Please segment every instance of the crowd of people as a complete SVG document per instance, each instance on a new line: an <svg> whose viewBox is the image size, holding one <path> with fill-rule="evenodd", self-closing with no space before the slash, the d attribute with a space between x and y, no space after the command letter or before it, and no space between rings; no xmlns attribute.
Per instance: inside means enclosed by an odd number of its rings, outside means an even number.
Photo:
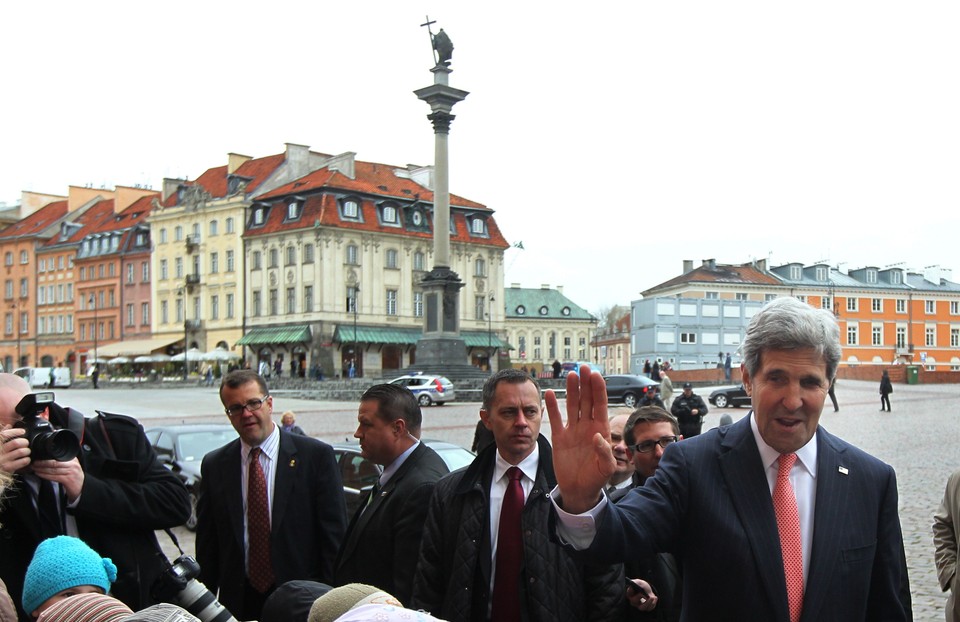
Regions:
<svg viewBox="0 0 960 622"><path fill-rule="evenodd" d="M196 542L197 579L235 619L265 622L399 620L463 622L689 620L912 620L894 469L820 428L819 418L840 359L836 318L789 297L770 301L751 321L743 341L741 375L754 409L738 422L700 433L707 407L688 382L674 399L667 369L656 369L664 398L652 390L633 413L608 418L604 379L586 365L566 378L565 416L553 390L542 396L538 380L523 370L505 369L489 377L482 390L476 460L454 473L421 439L422 413L410 391L387 383L371 386L359 400L355 435L364 458L382 470L354 514L347 517L338 465L330 446L304 434L289 411L274 423L274 400L262 375L249 369L234 370L221 379L220 402L239 437L203 459ZM0 375L0 622L193 621L201 613L154 588L171 566L159 549L154 532L184 523L190 511L189 497L181 481L158 461L139 424L129 417L102 414L91 418L53 403L37 404L22 378ZM952 535L959 476L952 479L937 519L938 561L945 590L956 584L957 538ZM44 456L34 435L38 427L83 437L73 454ZM551 443L540 432L544 411L550 417Z"/></svg>

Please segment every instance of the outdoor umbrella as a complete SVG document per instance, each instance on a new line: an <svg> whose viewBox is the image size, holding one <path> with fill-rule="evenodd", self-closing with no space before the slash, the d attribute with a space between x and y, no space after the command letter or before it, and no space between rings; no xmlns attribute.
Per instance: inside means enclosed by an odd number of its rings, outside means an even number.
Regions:
<svg viewBox="0 0 960 622"><path fill-rule="evenodd" d="M212 351L208 352L203 355L203 360L216 361L223 361L236 360L241 357L237 354L229 351L223 348L217 348Z"/></svg>
<svg viewBox="0 0 960 622"><path fill-rule="evenodd" d="M111 359L106 363L109 365L117 365L130 363L131 359L127 357L122 356L118 356L118 357Z"/></svg>
<svg viewBox="0 0 960 622"><path fill-rule="evenodd" d="M187 361L192 362L196 362L204 360L204 354L200 352L198 348L191 348L185 353L179 353L171 357L170 360L174 362L182 362L184 359L184 354L186 354Z"/></svg>

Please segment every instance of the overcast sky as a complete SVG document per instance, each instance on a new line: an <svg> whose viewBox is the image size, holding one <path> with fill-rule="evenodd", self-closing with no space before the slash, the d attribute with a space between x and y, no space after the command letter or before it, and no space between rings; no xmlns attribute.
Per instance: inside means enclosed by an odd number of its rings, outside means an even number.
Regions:
<svg viewBox="0 0 960 622"><path fill-rule="evenodd" d="M916 269L935 264L959 270L960 199L960 2L739 1L550 3L544 2L223 2L91 2L4 2L0 8L4 54L0 79L0 201L15 202L23 189L65 195L68 185L160 184L163 177L196 177L234 152L259 157L281 152L288 141L333 154L351 150L362 160L398 165L433 163L433 138L426 105L411 92L432 82L430 44L422 22L428 13L455 43L450 84L472 93L456 107L450 139L451 191L492 207L507 239L525 248L506 252L506 284L563 286L570 299L591 311L639 298L639 292L680 274L684 259L737 263L768 257L772 264L825 261L844 269L897 264Z"/></svg>

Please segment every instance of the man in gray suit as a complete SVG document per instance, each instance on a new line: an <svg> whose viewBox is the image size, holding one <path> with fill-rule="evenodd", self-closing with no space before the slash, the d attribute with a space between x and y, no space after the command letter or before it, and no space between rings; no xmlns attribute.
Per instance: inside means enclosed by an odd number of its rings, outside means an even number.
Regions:
<svg viewBox="0 0 960 622"><path fill-rule="evenodd" d="M655 476L616 505L608 503L601 489L615 466L609 443L606 390L601 376L584 370L567 378L567 425L562 420L556 397L549 391L545 400L551 421L557 487L552 495L561 524L559 536L594 561L612 562L672 549L683 566L682 620L844 621L912 620L909 590L897 504L896 478L892 468L832 435L818 425L821 411L840 358L839 331L834 316L788 296L769 302L750 322L743 345L742 378L754 406L751 415L734 424L667 446Z"/></svg>
<svg viewBox="0 0 960 622"><path fill-rule="evenodd" d="M380 384L370 388L361 397L358 415L358 427L354 435L359 440L363 457L385 468L376 485L353 517L336 563L335 584L363 583L373 585L393 595L405 605L409 604L424 524L435 483L450 470L436 452L418 439L422 420L421 410L412 393L406 388L389 384Z"/></svg>

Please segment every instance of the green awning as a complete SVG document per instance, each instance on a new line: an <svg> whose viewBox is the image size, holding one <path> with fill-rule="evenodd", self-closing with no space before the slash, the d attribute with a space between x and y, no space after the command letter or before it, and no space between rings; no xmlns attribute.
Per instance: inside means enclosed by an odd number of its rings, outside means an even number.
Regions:
<svg viewBox="0 0 960 622"><path fill-rule="evenodd" d="M423 334L420 328L385 327L358 325L355 330L352 325L344 324L337 327L334 337L334 342L345 343L388 344L414 346ZM460 336L464 340L467 347L494 347L502 349L514 349L511 345L494 334L491 339L489 334L484 331L463 331Z"/></svg>
<svg viewBox="0 0 960 622"><path fill-rule="evenodd" d="M235 345L249 345L247 346L293 343L305 343L311 340L311 333L308 325L288 325L290 326L270 327L262 327L252 328L242 337L238 341Z"/></svg>

